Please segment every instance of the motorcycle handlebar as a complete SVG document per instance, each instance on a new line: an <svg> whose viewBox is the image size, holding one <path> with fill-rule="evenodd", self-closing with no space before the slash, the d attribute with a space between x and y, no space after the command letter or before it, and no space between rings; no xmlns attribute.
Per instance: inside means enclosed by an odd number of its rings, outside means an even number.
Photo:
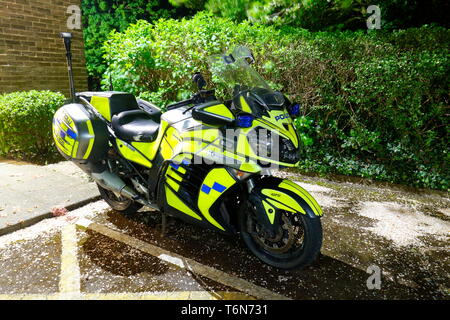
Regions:
<svg viewBox="0 0 450 320"><path fill-rule="evenodd" d="M192 99L189 99L174 103L167 106L167 110L173 110L173 109L181 107L193 103L193 101Z"/></svg>
<svg viewBox="0 0 450 320"><path fill-rule="evenodd" d="M214 94L216 90L200 90L198 93L194 94L192 98L175 103L171 104L167 106L167 110L171 110L184 106L191 104L199 104L209 100L206 100L212 96L215 100L215 98Z"/></svg>

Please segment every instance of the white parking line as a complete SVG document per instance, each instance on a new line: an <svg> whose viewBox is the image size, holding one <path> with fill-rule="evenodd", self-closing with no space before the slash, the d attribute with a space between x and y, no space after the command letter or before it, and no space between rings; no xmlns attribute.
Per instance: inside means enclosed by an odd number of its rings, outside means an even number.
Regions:
<svg viewBox="0 0 450 320"><path fill-rule="evenodd" d="M224 272L202 264L196 261L168 251L164 249L132 237L86 219L81 219L75 223L82 228L89 229L113 239L121 242L141 251L159 258L167 262L188 270L192 272L208 278L222 284L236 289L259 299L268 300L291 300L290 298L274 292L237 277L232 276Z"/></svg>

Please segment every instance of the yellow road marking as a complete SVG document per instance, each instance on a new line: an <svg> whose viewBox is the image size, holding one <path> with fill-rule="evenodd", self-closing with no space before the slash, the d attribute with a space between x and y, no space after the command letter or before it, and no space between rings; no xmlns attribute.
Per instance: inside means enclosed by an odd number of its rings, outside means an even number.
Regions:
<svg viewBox="0 0 450 320"><path fill-rule="evenodd" d="M291 300L289 298L269 290L237 277L232 276L224 272L202 264L196 261L168 251L161 248L119 232L102 225L84 219L77 222L76 224L84 228L89 229L113 239L121 242L141 251L162 259L167 262L189 270L195 273L206 277L217 282L236 289L242 292L246 293L259 299L268 300Z"/></svg>
<svg viewBox="0 0 450 320"><path fill-rule="evenodd" d="M69 299L72 295L76 295L80 293L80 272L78 263L77 242L76 230L76 226L72 224L68 224L62 228L61 235L62 248L61 261L61 272L59 286L60 293L67 296Z"/></svg>
<svg viewBox="0 0 450 320"><path fill-rule="evenodd" d="M204 291L178 291L176 292L153 292L131 293L80 293L72 294L71 298L77 300L248 300L255 299L243 293L220 291L211 293ZM54 293L52 294L0 294L0 300L59 300L65 297L58 293Z"/></svg>

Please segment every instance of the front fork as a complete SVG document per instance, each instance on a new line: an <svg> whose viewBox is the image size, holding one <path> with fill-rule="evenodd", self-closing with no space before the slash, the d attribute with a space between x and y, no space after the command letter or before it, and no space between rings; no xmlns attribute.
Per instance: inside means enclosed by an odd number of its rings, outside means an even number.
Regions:
<svg viewBox="0 0 450 320"><path fill-rule="evenodd" d="M273 209L269 207L267 211L264 207L263 200L258 197L253 191L256 185L254 178L247 179L247 187L249 196L248 199L248 205L252 207L252 211L256 213L256 216L259 223L263 228L269 235L270 237L274 236L279 228L279 213ZM273 216L272 220L269 218Z"/></svg>

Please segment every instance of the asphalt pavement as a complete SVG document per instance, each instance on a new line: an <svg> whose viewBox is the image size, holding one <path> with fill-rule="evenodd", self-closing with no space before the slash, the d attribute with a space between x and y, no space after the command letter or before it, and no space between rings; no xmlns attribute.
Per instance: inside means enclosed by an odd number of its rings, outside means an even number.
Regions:
<svg viewBox="0 0 450 320"><path fill-rule="evenodd" d="M18 161L0 160L0 236L34 224L46 218L50 218L62 210L72 210L99 198L99 193L94 183L73 163L66 161L51 165L41 166Z"/></svg>

